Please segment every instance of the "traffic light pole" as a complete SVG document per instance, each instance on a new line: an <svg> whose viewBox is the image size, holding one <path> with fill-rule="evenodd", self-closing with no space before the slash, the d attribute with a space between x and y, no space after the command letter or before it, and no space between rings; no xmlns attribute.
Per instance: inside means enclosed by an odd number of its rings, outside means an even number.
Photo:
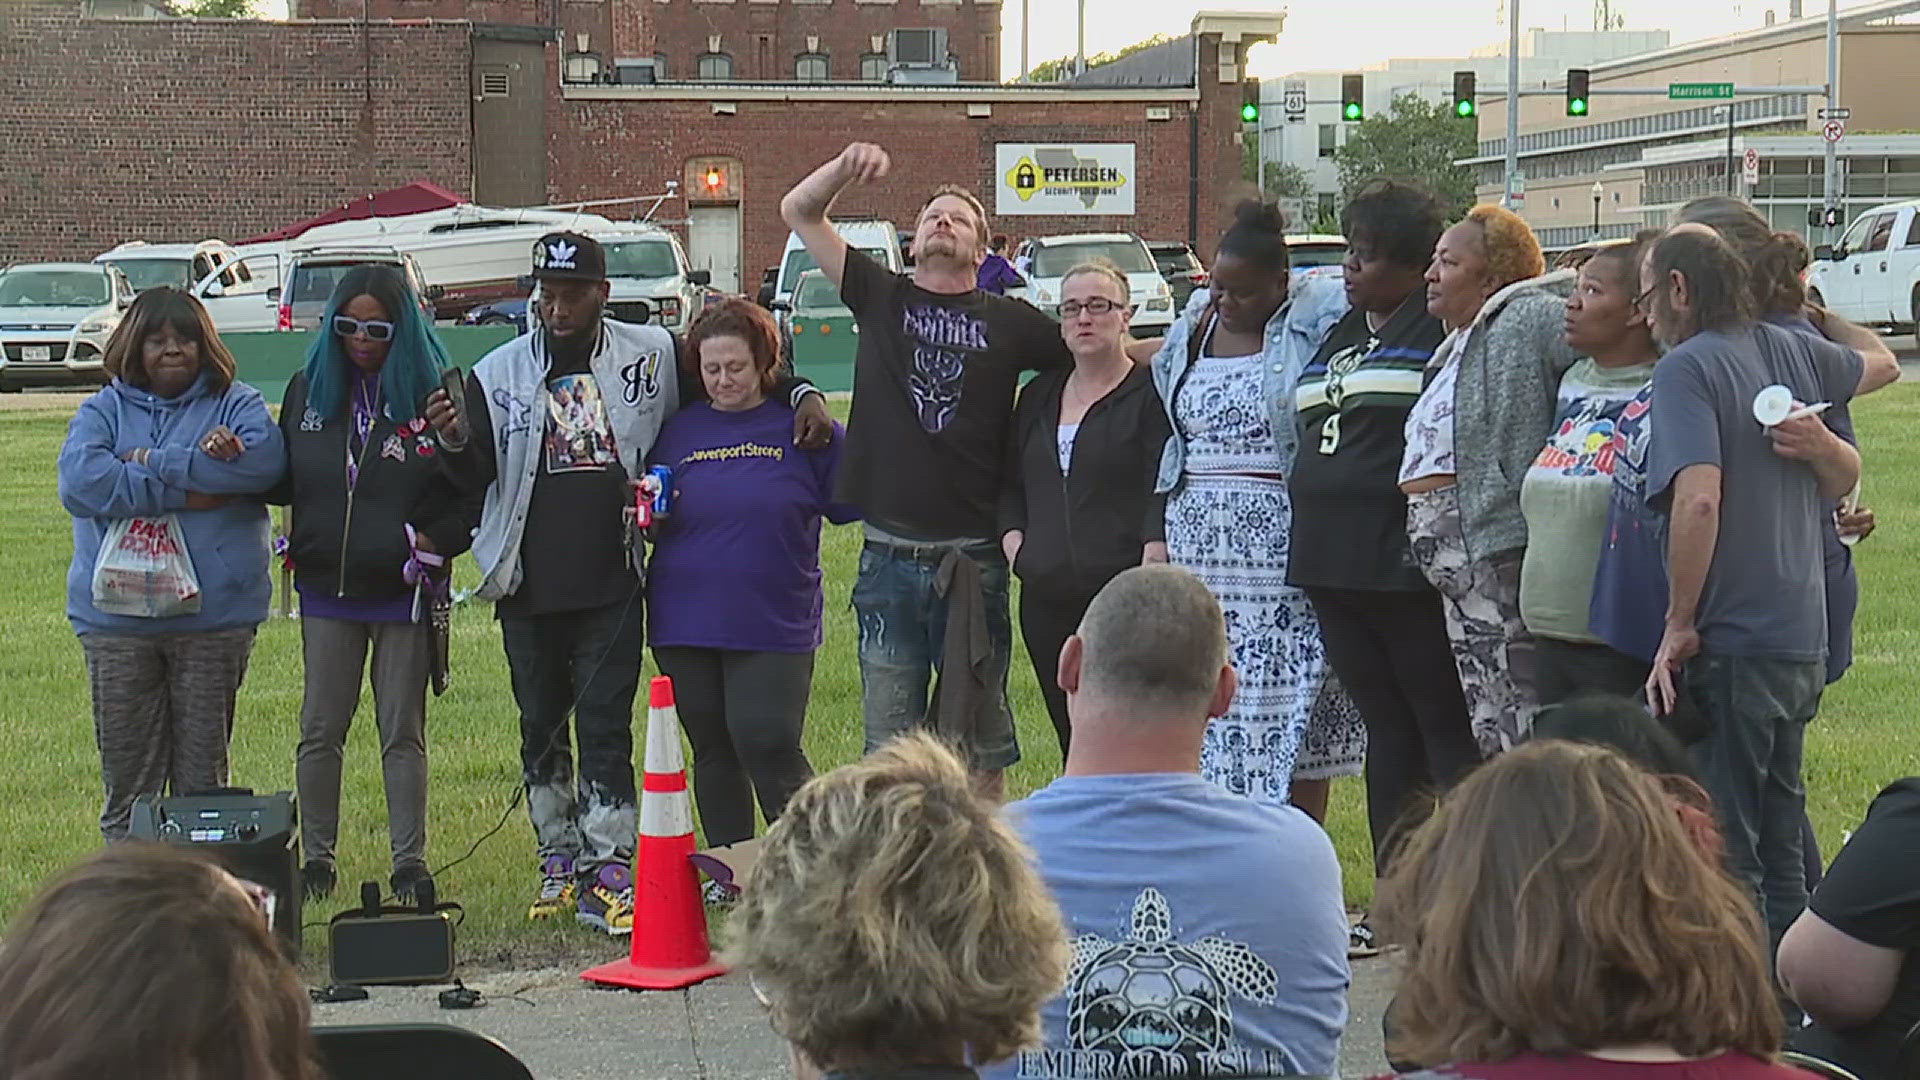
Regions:
<svg viewBox="0 0 1920 1080"><path fill-rule="evenodd" d="M1518 173L1517 143L1519 128L1519 10L1520 0L1507 0L1509 42L1506 101L1505 176L1505 194L1502 205L1509 210L1516 210Z"/></svg>
<svg viewBox="0 0 1920 1080"><path fill-rule="evenodd" d="M1839 106L1837 79L1838 73L1837 0L1829 0L1826 25L1827 69L1826 100L1829 112ZM1823 209L1838 207L1840 198L1837 160L1837 142L1825 139L1824 158ZM1837 226L1831 223L1831 216L1823 213L1823 235L1826 245L1833 245L1836 241L1835 231Z"/></svg>

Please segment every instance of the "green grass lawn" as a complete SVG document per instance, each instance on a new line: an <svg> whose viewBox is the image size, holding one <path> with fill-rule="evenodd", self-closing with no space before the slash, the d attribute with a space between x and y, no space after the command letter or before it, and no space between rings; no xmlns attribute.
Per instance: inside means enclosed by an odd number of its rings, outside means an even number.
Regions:
<svg viewBox="0 0 1920 1080"><path fill-rule="evenodd" d="M9 555L1 575L0 744L12 747L0 785L0 918L10 915L48 875L96 846L100 786L81 651L64 616L64 580L71 552L69 519L57 502L54 465L67 417L55 412L0 413L0 455L14 464L0 473L0 549ZM1858 549L1862 589L1855 668L1832 693L1810 737L1806 773L1813 816L1829 856L1883 783L1920 772L1920 740L1906 711L1913 699L1911 660L1920 654L1912 612L1920 585L1920 387L1897 387L1877 395L1856 414L1869 472L1864 494L1879 516L1879 532ZM501 819L518 788L518 725L497 630L487 605L472 602L455 613L453 646L454 687L429 707L431 770L430 862L437 868L460 856ZM532 964L619 952L623 947L570 922L528 923L523 914L534 885L531 833L521 809L459 866L440 875L440 894L467 907L460 950L466 964ZM291 788L301 689L298 626L277 618L262 627L242 695L233 743L233 782L264 790ZM821 770L853 759L860 749L859 690L850 602L859 535L856 527L828 528L823 544L827 578L827 635L816 671L807 735L807 752ZM334 901L308 910L308 921L322 920L357 897L359 880L386 877L388 852L375 735L367 706L350 734L339 853L342 886ZM1024 795L1057 774L1060 758L1023 649L1014 662L1013 693L1025 758L1009 775L1009 794ZM1372 886L1360 780L1336 782L1330 828L1343 863L1350 902L1366 903ZM324 930L310 929L309 957L323 954ZM463 558L462 582L476 576Z"/></svg>

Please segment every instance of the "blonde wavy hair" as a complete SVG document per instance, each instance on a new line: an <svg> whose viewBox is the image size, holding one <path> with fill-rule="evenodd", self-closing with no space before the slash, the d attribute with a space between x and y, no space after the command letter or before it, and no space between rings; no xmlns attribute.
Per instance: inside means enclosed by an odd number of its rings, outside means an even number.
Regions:
<svg viewBox="0 0 1920 1080"><path fill-rule="evenodd" d="M1546 264L1536 236L1523 218L1496 204L1479 204L1470 209L1465 219L1480 225L1487 275L1500 287L1539 276L1545 272Z"/></svg>
<svg viewBox="0 0 1920 1080"><path fill-rule="evenodd" d="M945 1063L938 1057L966 1048L977 1061L1002 1060L1040 1041L1039 1008L1064 987L1069 955L1059 909L1033 867L1031 853L990 804L976 796L961 758L929 734L911 734L895 739L862 760L815 778L797 793L767 835L730 924L729 961L748 970L769 1004L775 1029L816 1065L827 1069L842 1061L877 1067Z"/></svg>
<svg viewBox="0 0 1920 1080"><path fill-rule="evenodd" d="M1690 1057L1736 1050L1766 1059L1779 1049L1783 1026L1763 952L1766 938L1750 898L1695 842L1656 778L1611 749L1544 739L1504 753L1462 781L1409 837L1390 870L1373 915L1388 939L1406 945L1406 964L1396 1007L1391 1059L1424 1064L1503 1061L1523 1053L1562 1055L1613 1046L1658 1043Z"/></svg>

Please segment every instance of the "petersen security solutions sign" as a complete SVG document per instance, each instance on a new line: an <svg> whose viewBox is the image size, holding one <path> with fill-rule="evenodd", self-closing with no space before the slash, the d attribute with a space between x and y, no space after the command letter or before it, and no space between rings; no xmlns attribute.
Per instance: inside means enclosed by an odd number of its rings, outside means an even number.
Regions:
<svg viewBox="0 0 1920 1080"><path fill-rule="evenodd" d="M1131 215L1135 213L1135 145L1130 143L1075 144L1000 143L996 145L995 215Z"/></svg>

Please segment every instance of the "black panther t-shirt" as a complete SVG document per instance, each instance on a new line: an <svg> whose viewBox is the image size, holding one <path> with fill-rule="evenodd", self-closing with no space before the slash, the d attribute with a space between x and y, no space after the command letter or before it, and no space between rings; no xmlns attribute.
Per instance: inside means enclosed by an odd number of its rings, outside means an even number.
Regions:
<svg viewBox="0 0 1920 1080"><path fill-rule="evenodd" d="M1896 1061L1904 1037L1920 1019L1920 856L1920 778L1909 778L1891 783L1876 797L1863 824L1837 856L1809 901L1810 911L1849 937L1870 945L1907 952L1892 995L1879 1016L1856 1028L1838 1032L1815 1023L1793 1038L1794 1048L1841 1065L1862 1077L1894 1077Z"/></svg>
<svg viewBox="0 0 1920 1080"><path fill-rule="evenodd" d="M867 521L890 533L913 539L936 540L997 537L995 514L1019 373L1072 364L1057 323L1029 304L976 290L954 295L929 292L849 248L840 293L860 325L853 399L838 477L836 500L860 506Z"/></svg>

